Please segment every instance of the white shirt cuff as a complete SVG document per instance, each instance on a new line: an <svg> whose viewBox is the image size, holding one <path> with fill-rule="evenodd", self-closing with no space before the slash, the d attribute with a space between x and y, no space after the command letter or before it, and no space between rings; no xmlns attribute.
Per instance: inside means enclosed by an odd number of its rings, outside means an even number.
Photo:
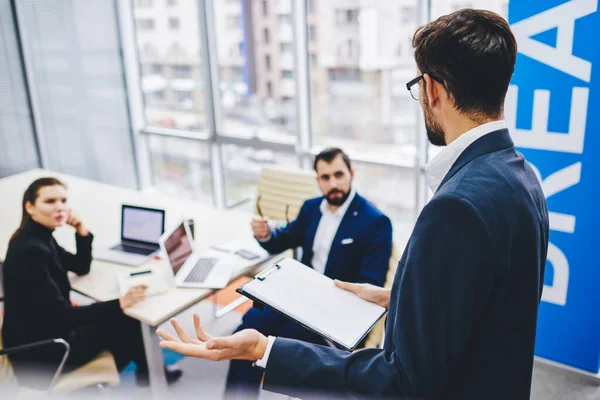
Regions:
<svg viewBox="0 0 600 400"><path fill-rule="evenodd" d="M268 236L264 238L260 238L256 237L257 240L262 243L269 242L267 241L271 240L272 234L270 231Z"/></svg>
<svg viewBox="0 0 600 400"><path fill-rule="evenodd" d="M262 359L256 361L255 364L256 366L261 368L266 369L267 364L270 353L273 346L274 340L275 342L276 337L272 336L268 336L268 341L266 349L264 355Z"/></svg>

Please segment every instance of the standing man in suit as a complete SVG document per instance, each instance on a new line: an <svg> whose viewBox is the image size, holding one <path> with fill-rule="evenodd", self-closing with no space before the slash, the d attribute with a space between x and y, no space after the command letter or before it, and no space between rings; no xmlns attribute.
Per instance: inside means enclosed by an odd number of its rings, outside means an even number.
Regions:
<svg viewBox="0 0 600 400"><path fill-rule="evenodd" d="M288 249L302 247L302 263L331 278L344 281L383 286L388 271L392 245L392 228L390 220L372 204L357 193L352 185L354 174L349 157L340 148L327 148L315 157L314 164L318 184L323 196L307 200L303 205L296 220L279 229L271 229L265 218L255 217L252 222L253 233L263 248L272 253L280 253ZM267 308L260 310L253 308L244 317L236 332L246 329L254 329L264 334L296 339L314 343L324 343L320 337L288 319ZM244 360L232 360L228 374L226 392L227 397L249 398L258 396L262 372L252 367L252 362Z"/></svg>
<svg viewBox="0 0 600 400"><path fill-rule="evenodd" d="M541 185L531 167L516 150L503 121L503 104L515 64L517 44L508 24L502 17L489 11L465 9L442 17L417 30L413 40L419 76L406 85L423 108L428 137L432 144L446 147L427 167L428 184L435 194L422 211L398 267L391 291L366 284L337 283L342 287L369 301L389 308L383 349L371 349L349 354L342 351L282 338L267 337L249 329L226 338L213 338L205 334L196 316L195 326L199 341L191 342L177 323L172 321L182 341L164 331L158 333L166 340L160 344L185 354L216 360L229 359L256 360L256 364L266 370L264 387L297 397L313 393L331 393L341 396L444 399L528 399L530 395L538 307L543 286L549 231L548 213Z"/></svg>

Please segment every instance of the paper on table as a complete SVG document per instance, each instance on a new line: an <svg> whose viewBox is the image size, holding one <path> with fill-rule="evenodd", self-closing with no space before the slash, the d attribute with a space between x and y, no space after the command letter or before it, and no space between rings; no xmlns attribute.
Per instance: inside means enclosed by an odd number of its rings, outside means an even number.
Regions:
<svg viewBox="0 0 600 400"><path fill-rule="evenodd" d="M232 254L236 257L235 263L234 274L238 274L244 270L259 264L267 260L270 256L268 252L262 248L254 238L247 238L249 239L236 240L232 240L211 248L220 250ZM257 258L249 259L245 258L238 254L235 254L240 251L245 251L257 256Z"/></svg>
<svg viewBox="0 0 600 400"><path fill-rule="evenodd" d="M278 262L279 270L268 270L264 272L265 280L254 279L243 286L243 290L269 306L274 308L327 337L349 349L354 348L358 342L385 312L385 308L363 300L351 293L335 287L333 280L290 258Z"/></svg>

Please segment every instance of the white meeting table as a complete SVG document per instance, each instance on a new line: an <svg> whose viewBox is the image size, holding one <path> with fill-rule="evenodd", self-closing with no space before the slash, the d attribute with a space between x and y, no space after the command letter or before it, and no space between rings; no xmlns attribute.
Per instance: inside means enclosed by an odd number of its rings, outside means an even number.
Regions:
<svg viewBox="0 0 600 400"><path fill-rule="evenodd" d="M28 185L36 179L45 176L57 177L68 186L68 197L70 205L81 217L88 230L94 234L93 250L100 250L118 243L120 239L121 207L123 203L147 207L160 208L166 211L165 230L185 219L194 218L195 242L204 246L215 246L231 240L252 238L250 223L252 217L250 213L233 210L224 210L189 200L168 198L160 195L151 195L136 191L41 169L35 169L27 172L0 179L0 262L5 258L10 236L18 226L21 218L21 203L23 194ZM168 393L162 354L155 331L159 325L214 293L212 289L171 288L168 293L149 297L141 303L125 310L125 314L141 322L144 344L149 367L151 388L154 397L161 398ZM139 267L131 267L102 261L94 260L89 274L79 277L69 272L72 289L96 301L112 300L119 296L116 274L151 268L159 270L169 268L165 260L154 260ZM58 242L68 250L75 251L74 228L62 227L55 231L54 235ZM259 271L260 266L242 271L237 271L232 279Z"/></svg>

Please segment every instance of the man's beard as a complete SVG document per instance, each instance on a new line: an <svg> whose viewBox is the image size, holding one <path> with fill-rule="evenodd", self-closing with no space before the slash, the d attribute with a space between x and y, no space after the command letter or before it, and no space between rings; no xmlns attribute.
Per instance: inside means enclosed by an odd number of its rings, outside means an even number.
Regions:
<svg viewBox="0 0 600 400"><path fill-rule="evenodd" d="M431 110L428 105L427 98L423 103L423 110L426 130L428 139L431 144L435 146L446 146L446 142L445 135L441 126L434 118L432 114Z"/></svg>
<svg viewBox="0 0 600 400"><path fill-rule="evenodd" d="M328 192L325 196L326 201L331 205L334 206L340 206L346 201L349 196L351 189L351 188L346 192L345 192L339 189L334 189ZM330 196L335 193L339 193L342 195L339 197L334 198L330 197Z"/></svg>

